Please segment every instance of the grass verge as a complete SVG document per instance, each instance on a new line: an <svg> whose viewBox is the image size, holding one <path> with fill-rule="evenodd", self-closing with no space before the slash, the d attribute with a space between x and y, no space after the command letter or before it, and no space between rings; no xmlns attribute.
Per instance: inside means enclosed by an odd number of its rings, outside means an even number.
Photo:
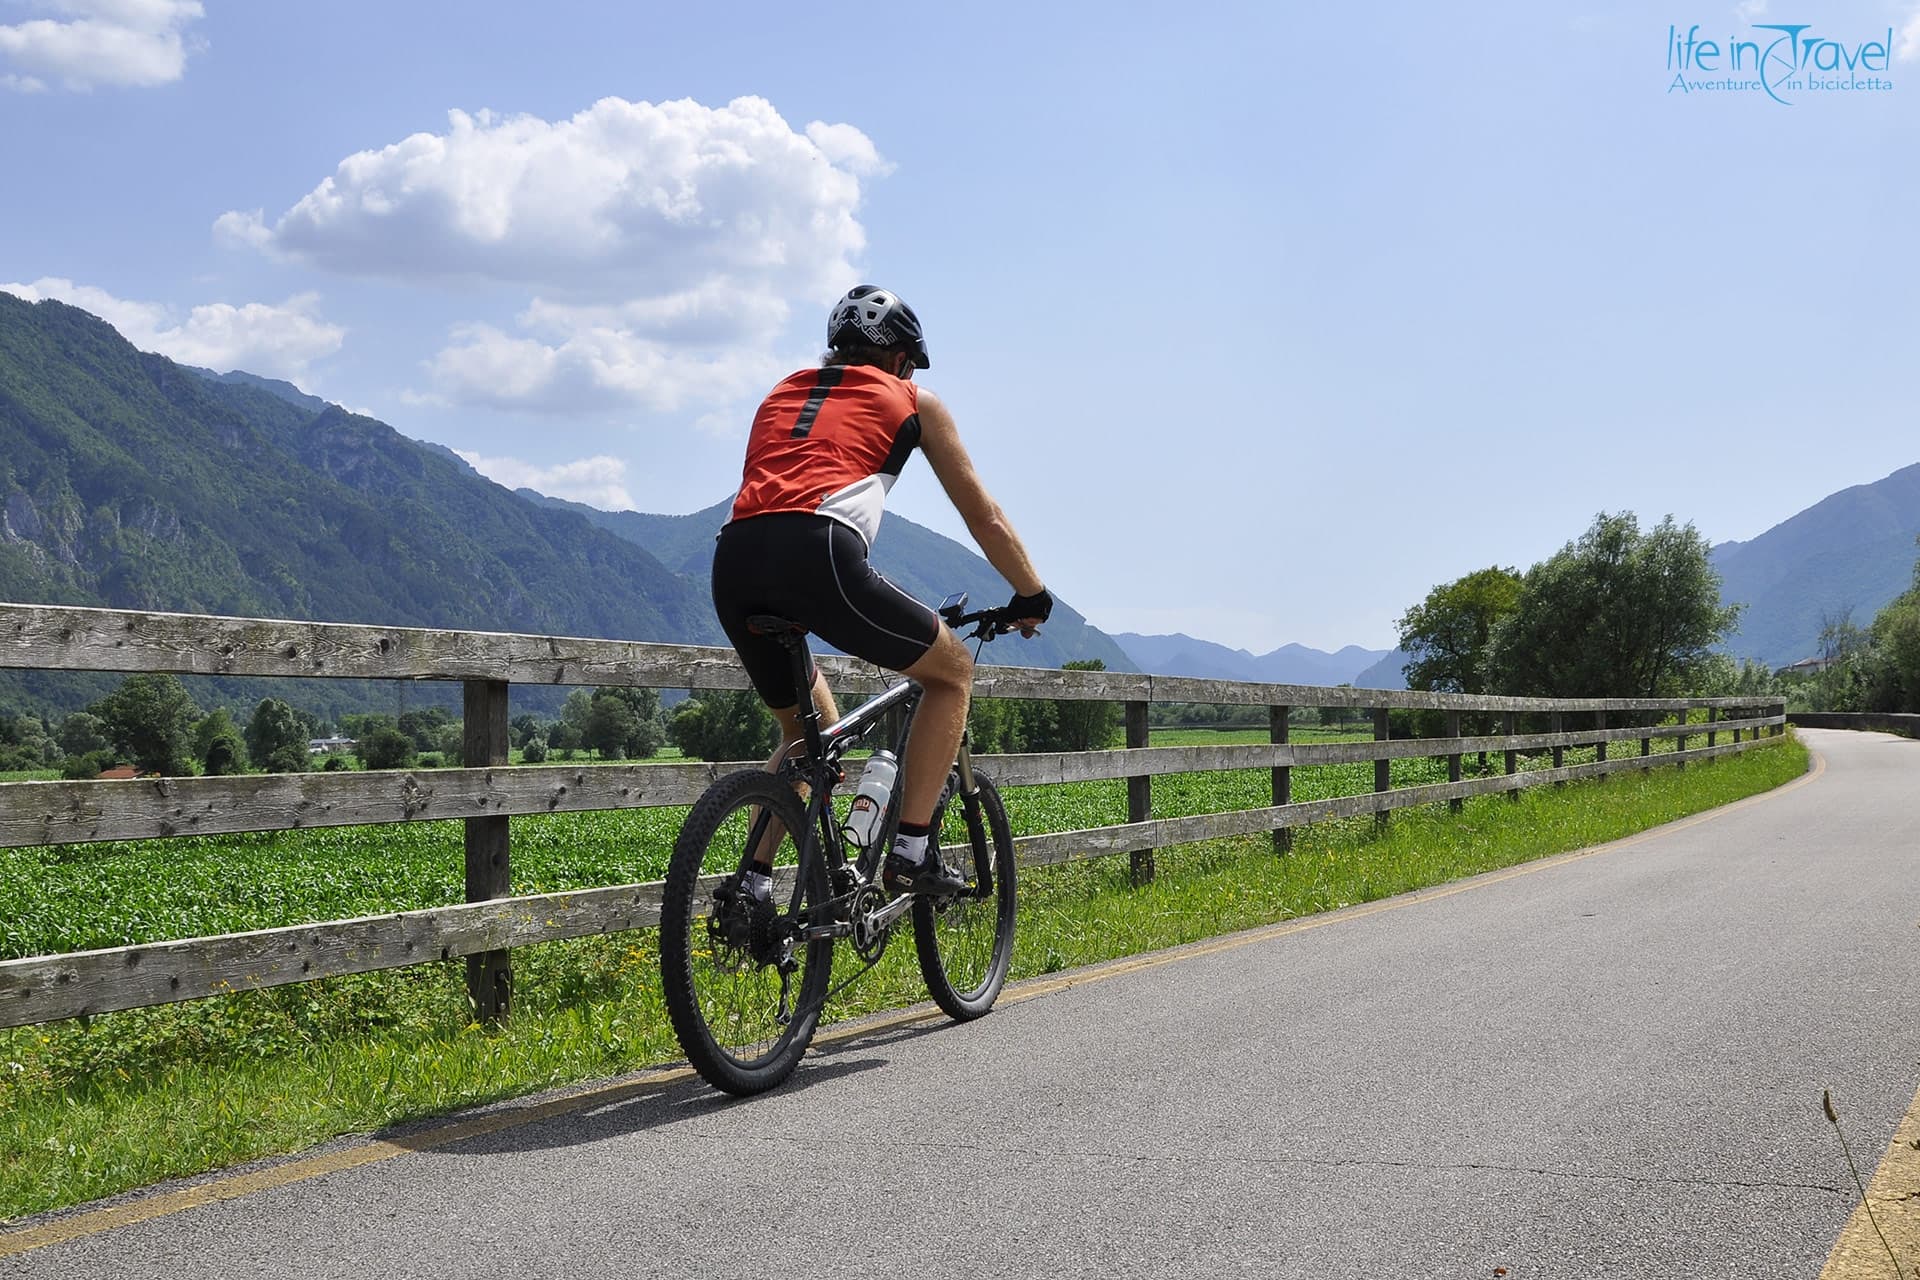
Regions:
<svg viewBox="0 0 1920 1280"><path fill-rule="evenodd" d="M654 934L638 933L533 946L516 953L516 1016L504 1029L485 1029L471 1022L460 963L430 965L0 1032L0 1219L9 1219L473 1104L617 1074L679 1057L659 996ZM1029 977L1372 900L1607 841L1778 786L1806 770L1806 750L1792 738L1683 772L1667 769L1468 800L1459 816L1438 805L1398 812L1383 833L1367 818L1301 829L1291 855L1276 859L1265 836L1213 841L1158 852L1159 879L1142 889L1129 886L1126 858L1112 858L1024 872L1014 977ZM829 1018L849 1017L924 999L909 937L901 936L878 968L830 1007ZM1008 799L1017 819L1022 795Z"/></svg>

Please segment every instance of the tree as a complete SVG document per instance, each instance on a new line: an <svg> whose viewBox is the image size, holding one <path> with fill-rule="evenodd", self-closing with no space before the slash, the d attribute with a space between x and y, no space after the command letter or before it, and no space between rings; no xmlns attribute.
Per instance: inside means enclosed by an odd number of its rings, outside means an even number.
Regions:
<svg viewBox="0 0 1920 1280"><path fill-rule="evenodd" d="M593 698L582 737L583 745L589 749L598 751L604 759L620 759L626 756L626 744L637 730L637 719L631 706L623 699L602 694Z"/></svg>
<svg viewBox="0 0 1920 1280"><path fill-rule="evenodd" d="M688 755L711 761L730 761L754 759L768 755L778 743L779 726L753 689L706 692L681 704L667 728L667 736Z"/></svg>
<svg viewBox="0 0 1920 1280"><path fill-rule="evenodd" d="M1072 751L1103 750L1116 744L1120 734L1121 712L1119 705L1112 702L1055 699L1053 703L1053 739L1040 748L1045 750ZM1064 670L1103 671L1107 668L1102 659L1073 660L1062 665Z"/></svg>
<svg viewBox="0 0 1920 1280"><path fill-rule="evenodd" d="M536 737L544 744L546 731L545 723L537 716L531 713L523 713L512 718L510 725L512 745L524 750Z"/></svg>
<svg viewBox="0 0 1920 1280"><path fill-rule="evenodd" d="M212 777L246 772L248 753L243 734L225 707L218 707L202 719L193 729L193 747L195 756L201 760L204 772Z"/></svg>
<svg viewBox="0 0 1920 1280"><path fill-rule="evenodd" d="M104 723L96 716L83 711L72 713L61 722L57 740L62 751L68 756L80 756L111 749Z"/></svg>
<svg viewBox="0 0 1920 1280"><path fill-rule="evenodd" d="M283 700L268 697L257 704L246 726L244 743L252 760L268 762L280 757L284 748L299 747L303 760L311 737L310 727L301 713Z"/></svg>
<svg viewBox="0 0 1920 1280"><path fill-rule="evenodd" d="M412 767L416 758L416 746L412 737L393 726L382 726L356 742L355 753L366 769L394 769Z"/></svg>
<svg viewBox="0 0 1920 1280"><path fill-rule="evenodd" d="M104 723L108 738L140 771L176 775L189 774L189 734L200 713L180 681L173 675L132 675L119 688L87 709Z"/></svg>
<svg viewBox="0 0 1920 1280"><path fill-rule="evenodd" d="M264 763L267 771L274 773L302 773L307 771L312 757L308 747L302 743L290 743L275 749Z"/></svg>
<svg viewBox="0 0 1920 1280"><path fill-rule="evenodd" d="M983 754L1024 752L1061 749L1054 745L1059 739L1056 701L1051 699L1023 700L986 698L973 700L969 712L969 726L975 750Z"/></svg>
<svg viewBox="0 0 1920 1280"><path fill-rule="evenodd" d="M558 722L571 732L570 747L576 748L584 745L588 722L591 715L593 693L588 689L576 688L569 693L563 704ZM550 736L550 745L560 746Z"/></svg>
<svg viewBox="0 0 1920 1280"><path fill-rule="evenodd" d="M1488 692L1488 658L1493 631L1515 610L1522 591L1522 579L1513 569L1487 568L1434 588L1422 603L1407 610L1399 621L1398 647L1410 655L1404 669L1408 689L1478 694Z"/></svg>
<svg viewBox="0 0 1920 1280"><path fill-rule="evenodd" d="M37 769L60 758L61 750L49 725L41 716L30 714L10 716L0 711L0 770Z"/></svg>
<svg viewBox="0 0 1920 1280"><path fill-rule="evenodd" d="M594 704L608 697L626 705L632 713L632 726L621 743L627 758L648 758L656 755L665 739L665 726L661 711L658 692L650 688L623 686L598 687L594 692Z"/></svg>
<svg viewBox="0 0 1920 1280"><path fill-rule="evenodd" d="M1712 649L1737 620L1740 607L1720 604L1720 581L1708 558L1708 545L1692 525L1676 526L1671 516L1643 535L1633 513L1600 514L1584 535L1526 573L1515 609L1494 632L1491 647L1492 687L1506 693L1535 696L1646 697L1681 695L1688 692Z"/></svg>
<svg viewBox="0 0 1920 1280"><path fill-rule="evenodd" d="M1872 655L1869 679L1868 709L1876 711L1920 712L1920 558L1914 566L1912 587L1883 607L1874 620L1870 632Z"/></svg>
<svg viewBox="0 0 1920 1280"><path fill-rule="evenodd" d="M456 721L446 709L439 707L429 707L409 710L399 714L397 721L398 730L412 738L417 751L432 751L443 750L445 730Z"/></svg>

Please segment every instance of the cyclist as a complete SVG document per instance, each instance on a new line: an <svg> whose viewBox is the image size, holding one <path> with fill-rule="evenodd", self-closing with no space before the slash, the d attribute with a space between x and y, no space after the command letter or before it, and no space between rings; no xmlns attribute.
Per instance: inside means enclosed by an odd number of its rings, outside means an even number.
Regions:
<svg viewBox="0 0 1920 1280"><path fill-rule="evenodd" d="M836 648L917 680L926 690L907 743L900 784L898 834L885 862L882 882L891 892L950 893L964 888L964 880L943 864L929 835L932 816L966 725L973 658L935 613L880 575L867 563L886 495L915 447L921 451L986 558L1014 590L1008 609L1025 636L1050 616L1053 601L1016 532L975 472L951 414L936 396L911 382L915 370L931 367L919 320L897 293L860 284L839 301L829 315L824 363L789 375L768 394L752 421L740 491L717 541L711 588L721 624L784 735L769 769L801 738L800 702L787 655L776 639L751 631L747 618L768 613L794 621ZM838 709L816 665L812 672L814 702L831 724ZM763 863L749 874L747 888L760 901L771 893Z"/></svg>

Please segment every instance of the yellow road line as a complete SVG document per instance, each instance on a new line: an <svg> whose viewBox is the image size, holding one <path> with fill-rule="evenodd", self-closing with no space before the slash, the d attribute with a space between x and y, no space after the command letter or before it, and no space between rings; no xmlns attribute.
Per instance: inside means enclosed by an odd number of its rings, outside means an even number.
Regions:
<svg viewBox="0 0 1920 1280"><path fill-rule="evenodd" d="M77 1213L0 1235L0 1259L413 1153L441 1148L465 1140L627 1100L694 1077L691 1067L648 1072L642 1079L584 1089L529 1107L507 1107L393 1139L375 1139L348 1148L140 1198L108 1208ZM1825 771L1825 759L1812 752L1813 767L1798 779L1769 791L1624 839L1490 873L1445 886L1268 926L1163 952L1106 963L1060 977L1028 980L1007 989L998 1003L1013 1004L1124 975L1426 903L1636 845L1663 833L1688 828L1784 793L1817 779ZM915 1024L938 1024L945 1016L922 1005L903 1012L849 1023L818 1035L815 1044L833 1044Z"/></svg>
<svg viewBox="0 0 1920 1280"><path fill-rule="evenodd" d="M1916 1095L1868 1187L1865 1203L1855 1206L1820 1275L1820 1280L1892 1280L1898 1274L1910 1280L1920 1268L1920 1205L1915 1204L1920 1188L1920 1118L1920 1094ZM1904 1263L1897 1271L1888 1249ZM1845 1125L1844 1099L1840 1099L1841 1123Z"/></svg>

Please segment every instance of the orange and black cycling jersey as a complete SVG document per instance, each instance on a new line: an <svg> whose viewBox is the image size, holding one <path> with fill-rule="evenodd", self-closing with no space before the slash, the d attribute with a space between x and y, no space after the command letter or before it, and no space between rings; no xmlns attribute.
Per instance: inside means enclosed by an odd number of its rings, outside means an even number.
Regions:
<svg viewBox="0 0 1920 1280"><path fill-rule="evenodd" d="M774 513L803 512L824 515L853 528L870 547L877 533L886 495L920 439L916 386L874 367L831 365L797 372L776 385L756 414L748 442L744 476L730 516L735 521Z"/></svg>

